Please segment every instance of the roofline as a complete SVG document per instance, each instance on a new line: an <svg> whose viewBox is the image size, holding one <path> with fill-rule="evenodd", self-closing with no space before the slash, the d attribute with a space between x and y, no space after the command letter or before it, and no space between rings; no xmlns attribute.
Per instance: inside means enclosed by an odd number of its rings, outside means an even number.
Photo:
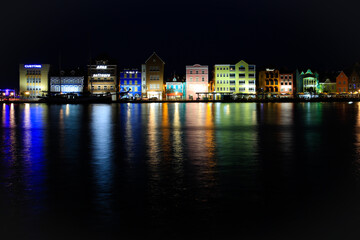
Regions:
<svg viewBox="0 0 360 240"><path fill-rule="evenodd" d="M155 53L157 52L153 52L153 54L151 54L149 58L144 62L147 63L152 56L155 55L165 64L165 62Z"/></svg>

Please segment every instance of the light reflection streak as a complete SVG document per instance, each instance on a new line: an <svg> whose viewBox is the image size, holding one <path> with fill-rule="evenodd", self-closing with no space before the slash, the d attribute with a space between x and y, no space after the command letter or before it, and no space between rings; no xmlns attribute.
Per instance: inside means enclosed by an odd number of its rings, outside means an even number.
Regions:
<svg viewBox="0 0 360 240"><path fill-rule="evenodd" d="M90 126L92 134L91 140L92 160L96 189L96 202L101 212L110 212L110 201L112 193L113 177L113 171L112 173L113 165L112 161L113 155L113 142L111 142L112 136L111 109L112 111L111 105L91 105L91 111L90 115L91 121Z"/></svg>

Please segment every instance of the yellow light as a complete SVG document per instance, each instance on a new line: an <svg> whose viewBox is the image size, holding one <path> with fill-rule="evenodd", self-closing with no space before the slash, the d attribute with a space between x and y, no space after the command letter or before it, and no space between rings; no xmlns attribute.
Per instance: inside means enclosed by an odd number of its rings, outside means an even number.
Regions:
<svg viewBox="0 0 360 240"><path fill-rule="evenodd" d="M15 94L12 92L9 94L12 96Z"/></svg>
<svg viewBox="0 0 360 240"><path fill-rule="evenodd" d="M25 95L30 95L30 93L29 92L25 92Z"/></svg>

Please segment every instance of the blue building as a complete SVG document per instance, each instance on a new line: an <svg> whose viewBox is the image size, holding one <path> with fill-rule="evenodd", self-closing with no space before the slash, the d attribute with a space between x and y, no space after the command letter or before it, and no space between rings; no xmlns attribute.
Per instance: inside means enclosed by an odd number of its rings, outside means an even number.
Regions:
<svg viewBox="0 0 360 240"><path fill-rule="evenodd" d="M128 98L132 99L141 97L141 72L136 69L129 70L125 69L123 70L125 71L120 72L120 98Z"/></svg>
<svg viewBox="0 0 360 240"><path fill-rule="evenodd" d="M169 100L185 100L186 98L186 83L184 80L177 76L173 76L175 77L171 80L173 81L167 81L166 84L166 99Z"/></svg>

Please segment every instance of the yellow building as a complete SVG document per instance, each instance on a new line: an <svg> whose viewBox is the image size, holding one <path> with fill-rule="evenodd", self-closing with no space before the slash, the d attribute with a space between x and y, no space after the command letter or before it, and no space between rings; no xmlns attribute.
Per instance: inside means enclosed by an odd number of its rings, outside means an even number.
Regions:
<svg viewBox="0 0 360 240"><path fill-rule="evenodd" d="M246 62L242 60L235 64L218 64L214 66L214 92L222 94L236 94L240 93L245 94L256 94L256 69L255 65L251 65L246 63Z"/></svg>
<svg viewBox="0 0 360 240"><path fill-rule="evenodd" d="M146 61L142 66L142 70L143 78L142 77L143 85L143 89L142 94L148 98L154 98L152 99L162 100L165 94L164 83L164 68L165 62L154 52Z"/></svg>
<svg viewBox="0 0 360 240"><path fill-rule="evenodd" d="M19 79L20 95L24 98L37 98L40 96L46 96L48 93L50 64L19 64Z"/></svg>

